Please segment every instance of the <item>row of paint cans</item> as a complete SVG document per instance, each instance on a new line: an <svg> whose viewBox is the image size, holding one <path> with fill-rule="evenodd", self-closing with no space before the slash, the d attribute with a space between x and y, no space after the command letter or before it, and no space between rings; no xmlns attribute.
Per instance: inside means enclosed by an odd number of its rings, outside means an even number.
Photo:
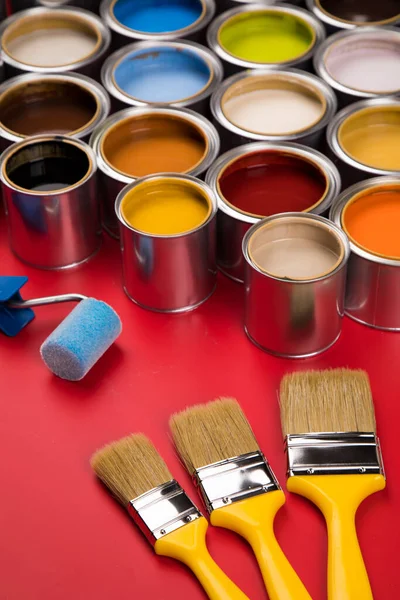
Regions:
<svg viewBox="0 0 400 600"><path fill-rule="evenodd" d="M123 187L141 177L162 172L172 172L197 176L204 174L217 158L220 147L219 136L214 126L203 116L189 109L172 107L133 107L121 111L112 115L93 132L90 143L95 152L100 173L104 228L114 237L118 237L118 223L114 209L115 198Z"/></svg>
<svg viewBox="0 0 400 600"><path fill-rule="evenodd" d="M246 3L222 14L213 21L207 32L207 41L209 46L222 61L225 73L231 75L243 69L253 69L297 67L307 70L311 68L313 55L316 49L325 38L325 30L319 20L306 10L281 3L276 3L270 6Z"/></svg>
<svg viewBox="0 0 400 600"><path fill-rule="evenodd" d="M78 72L95 78L99 78L100 70L110 46L111 38L109 29L105 26L100 18L93 13L76 7L55 9L40 7L36 7L17 13L5 19L0 26L1 52L4 63L6 76L10 77L28 72L57 73L71 71Z"/></svg>

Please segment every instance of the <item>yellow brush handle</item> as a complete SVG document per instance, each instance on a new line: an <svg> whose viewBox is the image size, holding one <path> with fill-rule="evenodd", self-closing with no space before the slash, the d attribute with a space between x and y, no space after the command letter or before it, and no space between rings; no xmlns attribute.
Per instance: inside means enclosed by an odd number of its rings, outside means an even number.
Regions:
<svg viewBox="0 0 400 600"><path fill-rule="evenodd" d="M249 600L247 596L232 582L213 560L208 551L206 545L206 533L208 526L208 522L203 516L160 539L155 543L155 550L158 555L167 556L175 559L183 563L192 570L203 587L208 596L212 600Z"/></svg>
<svg viewBox="0 0 400 600"><path fill-rule="evenodd" d="M211 523L216 526L222 527L233 531L245 538L251 546L255 554L263 576L270 600L311 600L310 596L280 547L276 539L273 528L273 523L276 513L286 500L283 491L278 490L237 502L215 510L211 514Z"/></svg>
<svg viewBox="0 0 400 600"><path fill-rule="evenodd" d="M385 478L381 475L361 475L294 476L289 478L287 486L289 490L305 497L318 506L326 520L328 532L328 600L372 600L373 596L358 540L355 525L355 514L362 501L370 495L385 488Z"/></svg>

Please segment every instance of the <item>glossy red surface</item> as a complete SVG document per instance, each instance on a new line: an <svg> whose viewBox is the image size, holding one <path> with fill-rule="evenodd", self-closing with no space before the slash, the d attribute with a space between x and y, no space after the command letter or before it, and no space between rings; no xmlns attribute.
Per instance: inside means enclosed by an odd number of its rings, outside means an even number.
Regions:
<svg viewBox="0 0 400 600"><path fill-rule="evenodd" d="M285 458L282 447L276 391L282 375L290 370L344 366L365 368L370 374L388 480L387 490L367 499L358 512L357 525L376 600L393 600L398 597L399 516L400 504L399 441L400 335L375 331L345 319L342 337L333 348L318 358L299 362L273 358L252 346L242 331L242 288L221 275L217 292L206 304L191 314L176 316L153 314L134 306L121 292L118 244L107 237L100 253L88 264L74 272L52 273L27 268L9 253L5 237L4 215L0 214L0 256L1 274L30 276L23 293L26 297L77 291L112 303L124 322L124 330L118 342L81 383L70 383L57 379L46 370L39 356L39 345L69 311L67 306L37 308L35 320L14 340L0 335L0 482L0 598L6 600L107 600L114 599L200 600L206 597L188 570L174 561L157 557L126 515L95 479L88 462L95 448L135 430L149 434L173 472L195 499L195 490L175 455L168 434L168 416L175 410L220 396L235 396L246 412L261 445L283 486L285 481ZM317 510L304 499L287 494L287 503L277 516L275 529L279 541L315 600L326 599L326 536L323 520ZM252 600L267 599L255 560L246 544L232 533L210 528L208 538L210 553Z"/></svg>

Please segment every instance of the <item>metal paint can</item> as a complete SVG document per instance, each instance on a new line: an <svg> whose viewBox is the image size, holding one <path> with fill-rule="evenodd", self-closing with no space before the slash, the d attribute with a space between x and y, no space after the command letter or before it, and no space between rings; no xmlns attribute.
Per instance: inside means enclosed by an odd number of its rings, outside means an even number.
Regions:
<svg viewBox="0 0 400 600"><path fill-rule="evenodd" d="M333 345L340 335L344 310L346 267L350 251L348 240L342 230L321 216L299 213L289 213L270 217L253 225L243 239L243 251L246 262L245 287L245 331L252 342L260 348L274 355L290 358L305 358L319 354Z"/></svg>
<svg viewBox="0 0 400 600"><path fill-rule="evenodd" d="M115 209L120 224L124 290L130 299L143 308L159 312L179 313L194 309L210 297L216 286L215 233L215 220L217 208L216 198L208 186L195 177L166 173L143 178L131 184L121 191L116 200ZM196 195L196 201L203 203L204 212L198 223L187 229L183 228L177 233L153 233L153 229L136 229L129 203L138 202L136 210L141 211L140 203L150 205L160 193L164 209L168 202L165 195L170 193L175 197L188 193ZM156 215L158 209L152 206L152 215ZM171 193L167 190L171 185Z"/></svg>
<svg viewBox="0 0 400 600"><path fill-rule="evenodd" d="M306 0L306 4L309 11L323 23L329 32L346 29L361 28L367 26L387 26L400 24L400 18L399 5L397 0L358 0L351 2L347 0Z"/></svg>
<svg viewBox="0 0 400 600"><path fill-rule="evenodd" d="M273 5L241 3L238 8L234 8L219 15L208 28L207 35L208 46L222 59L225 74L231 75L245 69L285 69L291 67L296 67L307 70L312 68L312 57L317 47L325 38L325 31L320 21L307 11L303 9L282 3L274 3ZM274 39L269 35L270 30L274 30Z"/></svg>
<svg viewBox="0 0 400 600"><path fill-rule="evenodd" d="M1 52L5 66L6 74L9 77L29 72L42 73L62 73L70 71L78 72L94 78L98 79L102 63L107 52L111 41L111 33L98 16L88 11L78 8L53 8L37 7L16 13L5 20L0 26Z"/></svg>
<svg viewBox="0 0 400 600"><path fill-rule="evenodd" d="M214 17L216 8L214 0L153 0L150 4L145 0L140 0L132 3L128 0L102 0L100 7L100 14L105 24L111 29L113 37L113 47L118 48L134 41L171 41L182 38L197 42L203 42L205 38L205 29Z"/></svg>
<svg viewBox="0 0 400 600"><path fill-rule="evenodd" d="M363 27L356 29L341 31L329 37L318 49L314 57L314 67L317 74L335 90L341 107L359 100L400 94L400 30L394 27L386 28Z"/></svg>
<svg viewBox="0 0 400 600"><path fill-rule="evenodd" d="M210 117L210 96L223 80L223 71L221 62L209 49L196 43L182 40L164 42L160 41L147 41L137 42L124 47L109 56L102 67L102 83L112 97L115 108L120 109L129 106L149 106L159 104L190 108Z"/></svg>
<svg viewBox="0 0 400 600"><path fill-rule="evenodd" d="M327 129L327 140L332 159L338 167L342 178L343 186L346 187L364 179L380 175L395 176L400 176L400 99L392 98L380 98L357 102L340 110L330 123Z"/></svg>
<svg viewBox="0 0 400 600"><path fill-rule="evenodd" d="M361 323L377 329L400 331L400 257L395 258L373 251L357 242L349 231L349 236L351 252L348 269L345 305L345 311L348 316ZM330 218L338 226L347 231L345 211L356 202L361 203L369 202L372 194L384 194L395 191L400 198L400 177L378 177L357 183L345 190L337 199L331 209ZM393 226L398 228L398 223L394 221Z"/></svg>
<svg viewBox="0 0 400 600"><path fill-rule="evenodd" d="M198 177L204 173L216 159L219 153L219 138L216 129L206 118L189 109L170 107L136 107L123 110L111 116L92 133L90 143L96 155L100 174L103 226L108 233L118 239L119 230L114 208L115 199L121 190L128 184L145 175L166 171L181 172ZM137 170L135 164L130 165L129 171L122 168L114 156L114 148L120 152L126 148L129 153L133 151L136 159L144 152L141 143L145 144L146 153L150 149L154 158L154 171L147 165ZM181 163L171 143L176 136L182 137L181 147L184 148L187 140L194 144ZM132 150L131 144L136 145Z"/></svg>
<svg viewBox="0 0 400 600"><path fill-rule="evenodd" d="M37 6L48 8L60 8L72 6L80 7L89 11L96 12L98 13L99 5L99 0L9 0L10 10L10 14L23 10Z"/></svg>
<svg viewBox="0 0 400 600"><path fill-rule="evenodd" d="M211 108L213 119L221 138L221 146L224 151L250 141L263 141L274 142L289 141L320 149L325 147L325 129L335 114L337 105L336 97L331 88L319 78L296 69L288 69L283 71L255 70L238 73L225 80L211 97ZM299 107L303 107L306 112L303 117ZM286 114L282 111L287 107Z"/></svg>
<svg viewBox="0 0 400 600"><path fill-rule="evenodd" d="M302 211L320 215L326 214L332 202L340 192L341 183L338 171L332 162L319 152L293 143L270 143L260 142L245 145L231 150L218 158L208 171L206 181L216 195L218 201L217 228L217 260L219 269L230 278L240 283L244 282L245 262L242 251L243 238L250 227L262 219L275 213ZM244 206L242 200L253 204Z"/></svg>
<svg viewBox="0 0 400 600"><path fill-rule="evenodd" d="M10 246L15 255L26 264L43 269L62 269L75 266L90 259L101 246L101 231L96 182L96 161L92 149L82 141L62 136L52 136L48 135L29 138L13 145L3 152L0 162L0 175L8 225Z"/></svg>
<svg viewBox="0 0 400 600"><path fill-rule="evenodd" d="M87 141L93 130L106 119L110 111L110 100L102 86L90 78L76 73L54 74L27 73L7 80L0 87L0 148L3 149L11 144L22 140L29 136L50 133L66 135Z"/></svg>

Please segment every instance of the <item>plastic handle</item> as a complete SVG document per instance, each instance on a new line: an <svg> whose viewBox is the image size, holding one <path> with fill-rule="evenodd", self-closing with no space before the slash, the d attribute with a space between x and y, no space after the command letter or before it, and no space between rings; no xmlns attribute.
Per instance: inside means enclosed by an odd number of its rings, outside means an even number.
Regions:
<svg viewBox="0 0 400 600"><path fill-rule="evenodd" d="M263 576L264 581L270 600L311 600L310 596L280 547L274 533L273 524L276 513L285 501L285 496L281 490L270 492L214 510L211 514L211 523L216 526L222 527L233 531L245 538L251 546L255 554Z"/></svg>
<svg viewBox="0 0 400 600"><path fill-rule="evenodd" d="M155 543L155 550L158 555L167 556L175 559L183 563L191 569L203 587L208 596L212 600L249 600L247 596L233 583L214 561L207 550L205 537L208 526L208 522L203 516L160 539Z"/></svg>
<svg viewBox="0 0 400 600"><path fill-rule="evenodd" d="M357 537L355 522L356 511L364 499L385 487L385 478L381 475L335 475L313 476L294 476L289 478L287 486L289 490L305 497L318 506L326 520L328 532L328 600L372 600L373 597L366 569Z"/></svg>

